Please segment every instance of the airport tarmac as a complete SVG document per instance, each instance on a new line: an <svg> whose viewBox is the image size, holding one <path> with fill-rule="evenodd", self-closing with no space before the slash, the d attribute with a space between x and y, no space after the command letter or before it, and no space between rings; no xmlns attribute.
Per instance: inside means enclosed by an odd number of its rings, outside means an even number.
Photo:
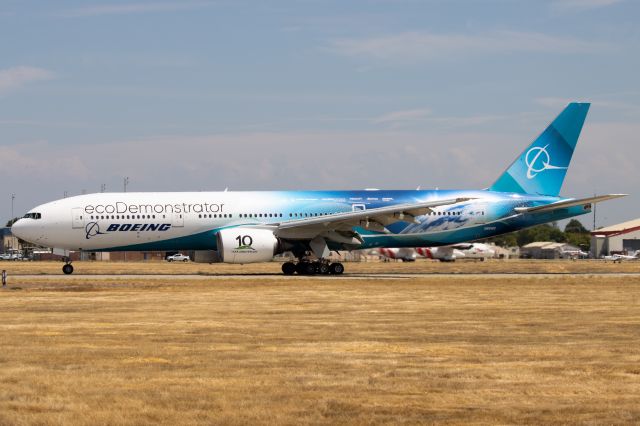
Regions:
<svg viewBox="0 0 640 426"><path fill-rule="evenodd" d="M389 278L408 275L415 276L474 274L487 275L528 274L616 274L627 273L636 274L640 273L640 262L631 262L615 263L596 260L565 261L543 260L511 260L505 261L495 260L483 262L461 261L448 263L426 260L420 260L413 262L345 262L345 273L340 279L348 279L356 277L381 278ZM237 264L178 263L158 262L123 262L79 261L73 263L75 270L69 279L80 276L94 275L98 276L103 275L125 278L129 276L182 276L189 277L201 275L205 277L223 276L232 279L248 276L258 279L263 276L272 276L283 277L280 263L274 262L241 265ZM22 275L26 277L54 275L58 277L62 276L62 262L0 262L0 269L5 269L10 276ZM299 276L293 276L292 279L299 279Z"/></svg>
<svg viewBox="0 0 640 426"><path fill-rule="evenodd" d="M81 274L64 275L60 274L14 274L9 277L22 280L53 281L65 282L84 281L88 279L101 280L127 281L134 280L172 280L176 281L245 280L251 281L272 280L290 280L294 281L315 280L379 280L433 278L440 279L462 278L469 279L522 279L535 277L544 278L575 277L587 276L596 277L629 277L640 276L640 272L589 272L577 273L573 272L543 273L533 272L531 273L492 273L488 274L474 273L379 273L365 274L359 273L338 275L340 276L322 275L305 276L293 275L288 276L276 273L267 274L154 274Z"/></svg>

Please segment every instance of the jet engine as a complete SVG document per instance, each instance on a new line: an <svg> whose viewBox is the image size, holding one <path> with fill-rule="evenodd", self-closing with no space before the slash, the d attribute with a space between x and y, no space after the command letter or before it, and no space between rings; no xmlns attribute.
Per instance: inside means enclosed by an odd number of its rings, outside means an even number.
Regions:
<svg viewBox="0 0 640 426"><path fill-rule="evenodd" d="M220 230L217 234L217 244L218 252L222 262L229 263L248 263L263 262L272 260L273 256L278 253L279 241L272 231L267 229L259 229L244 227L237 227Z"/></svg>

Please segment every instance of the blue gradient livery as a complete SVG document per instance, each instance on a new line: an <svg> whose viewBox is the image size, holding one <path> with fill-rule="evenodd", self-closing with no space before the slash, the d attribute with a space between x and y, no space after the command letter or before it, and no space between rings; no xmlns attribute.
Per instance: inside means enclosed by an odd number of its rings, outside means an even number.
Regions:
<svg viewBox="0 0 640 426"><path fill-rule="evenodd" d="M623 196L615 194L579 199L560 197L560 191L589 108L589 103L570 103L560 114L522 153L487 190L387 190L141 193L121 193L91 194L54 201L35 208L12 226L14 234L36 244L68 250L99 251L148 250L216 250L223 262L248 263L270 260L274 254L290 251L301 261L297 264L289 263L282 266L285 273L341 273L342 265L325 262L330 250L348 250L385 247L416 247L448 245L481 239L544 223L569 218L590 212L593 203Z"/></svg>

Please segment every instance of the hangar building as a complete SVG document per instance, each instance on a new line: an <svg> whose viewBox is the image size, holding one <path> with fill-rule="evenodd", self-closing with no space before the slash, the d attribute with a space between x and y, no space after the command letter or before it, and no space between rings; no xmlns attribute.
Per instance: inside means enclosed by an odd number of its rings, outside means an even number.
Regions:
<svg viewBox="0 0 640 426"><path fill-rule="evenodd" d="M11 227L0 228L0 252L7 252L20 249L19 243L17 237L13 236L11 232Z"/></svg>
<svg viewBox="0 0 640 426"><path fill-rule="evenodd" d="M611 255L612 253L623 254L631 253L640 250L640 219L637 219L607 227L595 230L591 232L591 257L598 258L605 255Z"/></svg>
<svg viewBox="0 0 640 426"><path fill-rule="evenodd" d="M569 258L571 253L581 252L579 248L566 243L548 242L533 242L520 248L520 258L537 259L558 259Z"/></svg>

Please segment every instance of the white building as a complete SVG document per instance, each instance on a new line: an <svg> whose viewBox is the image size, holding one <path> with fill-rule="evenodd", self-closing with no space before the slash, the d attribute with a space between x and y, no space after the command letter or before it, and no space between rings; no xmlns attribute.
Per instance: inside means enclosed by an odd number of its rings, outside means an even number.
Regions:
<svg viewBox="0 0 640 426"><path fill-rule="evenodd" d="M20 249L18 238L14 236L11 232L11 227L6 227L4 228L0 228L0 252L7 252L16 251Z"/></svg>
<svg viewBox="0 0 640 426"><path fill-rule="evenodd" d="M591 232L591 256L597 258L614 253L623 254L634 252L640 249L640 219L637 219L599 229Z"/></svg>
<svg viewBox="0 0 640 426"><path fill-rule="evenodd" d="M533 242L520 248L520 258L541 259L555 259L572 258L571 254L580 252L580 249L567 243L547 242Z"/></svg>

